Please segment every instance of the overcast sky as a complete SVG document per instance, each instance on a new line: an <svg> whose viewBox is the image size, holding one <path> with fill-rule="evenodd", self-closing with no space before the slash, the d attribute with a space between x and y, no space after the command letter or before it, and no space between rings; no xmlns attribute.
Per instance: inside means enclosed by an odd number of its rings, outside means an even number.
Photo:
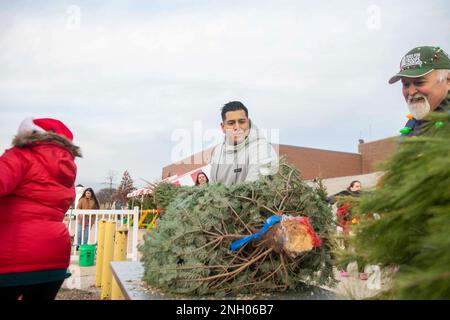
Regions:
<svg viewBox="0 0 450 320"><path fill-rule="evenodd" d="M388 85L388 78L397 72L401 57L414 46L435 45L450 51L450 4L449 0L435 1L263 1L259 0L183 1L74 1L0 1L0 150L8 149L21 121L26 117L51 117L61 119L74 132L74 142L82 148L84 158L78 160L78 183L100 189L109 170L116 171L118 183L124 170L128 168L137 188L161 177L162 167L173 162L173 150L179 143L176 132L191 132L193 137L214 128L219 128L221 107L228 101L241 100L249 109L250 117L259 128L279 130L279 143L357 153L358 138L370 141L396 135L406 120L407 108L402 98L400 84ZM196 139L191 148L193 153L210 146L212 142L207 139Z"/></svg>

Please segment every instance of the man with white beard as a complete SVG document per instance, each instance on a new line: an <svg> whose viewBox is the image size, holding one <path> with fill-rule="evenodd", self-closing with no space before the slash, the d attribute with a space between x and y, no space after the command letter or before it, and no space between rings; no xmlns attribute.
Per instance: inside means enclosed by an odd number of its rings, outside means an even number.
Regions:
<svg viewBox="0 0 450 320"><path fill-rule="evenodd" d="M273 147L266 139L258 129L254 123L248 118L248 110L240 101L233 101L224 105L221 111L222 122L221 127L224 134L224 141L216 147L213 151L210 162L211 166L210 177L210 183L221 183L227 185L258 180L259 175L274 175L278 170L278 155Z"/></svg>
<svg viewBox="0 0 450 320"><path fill-rule="evenodd" d="M431 112L450 112L450 60L448 54L440 47L423 46L412 49L403 57L400 63L400 71L388 81L391 85L401 79L402 83L402 92L409 109L411 115L404 128L400 130L403 136L415 136L419 134L425 122L424 117Z"/></svg>

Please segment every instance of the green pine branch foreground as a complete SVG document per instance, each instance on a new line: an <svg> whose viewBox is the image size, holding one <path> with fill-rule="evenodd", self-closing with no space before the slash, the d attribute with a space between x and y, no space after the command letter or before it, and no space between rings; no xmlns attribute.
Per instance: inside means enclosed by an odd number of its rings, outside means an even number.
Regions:
<svg viewBox="0 0 450 320"><path fill-rule="evenodd" d="M350 243L346 251L340 253L340 263L344 264L353 259L365 264L378 264L383 267L398 266L400 270L394 274L392 284L388 290L381 294L378 298L405 299L450 299L450 113L438 113L429 116L429 125L420 137L407 138L400 142L399 150L383 167L385 173L376 190L363 197L357 211L360 216L364 213L378 213L382 218L378 220L361 218L361 222L354 230L355 235L349 239Z"/></svg>
<svg viewBox="0 0 450 320"><path fill-rule="evenodd" d="M164 292L194 296L204 295L225 296L240 294L255 294L277 292L301 287L303 283L319 285L334 285L334 280L332 272L332 233L335 228L330 207L326 201L326 194L320 184L310 188L302 179L298 171L281 158L279 172L271 177L262 177L256 182L240 184L227 187L222 184L174 188L162 183L155 190L157 205L164 208L164 213L140 249L143 255L142 260L145 270L144 279L152 288L156 288ZM230 245L233 241L259 231L268 217L275 214L308 217L314 230L321 240L322 244L296 254L286 251L280 245L281 223L278 223L259 239L255 239L234 252L230 251ZM158 205L158 197L163 203Z"/></svg>

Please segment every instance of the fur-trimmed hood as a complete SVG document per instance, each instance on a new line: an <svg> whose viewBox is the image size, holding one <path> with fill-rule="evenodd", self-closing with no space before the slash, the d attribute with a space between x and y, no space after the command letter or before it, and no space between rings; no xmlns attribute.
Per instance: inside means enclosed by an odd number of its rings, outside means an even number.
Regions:
<svg viewBox="0 0 450 320"><path fill-rule="evenodd" d="M20 134L16 135L13 140L12 145L16 147L24 147L35 144L39 142L49 142L54 143L63 147L67 149L75 157L82 157L81 150L78 146L74 145L71 141L62 136L52 132L48 131L43 133L35 131L31 133Z"/></svg>

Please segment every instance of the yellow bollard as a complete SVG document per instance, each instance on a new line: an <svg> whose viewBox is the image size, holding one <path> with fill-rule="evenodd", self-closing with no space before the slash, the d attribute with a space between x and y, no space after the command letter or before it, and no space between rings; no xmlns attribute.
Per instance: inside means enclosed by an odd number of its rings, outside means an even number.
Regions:
<svg viewBox="0 0 450 320"><path fill-rule="evenodd" d="M128 229L116 230L115 240L114 253L114 257L113 261L122 261L126 260L127 256L127 239ZM117 282L113 276L112 283L111 300L124 300L124 297L120 288Z"/></svg>
<svg viewBox="0 0 450 320"><path fill-rule="evenodd" d="M116 221L107 221L106 223L104 243L103 261L102 270L102 278L101 299L110 299L111 291L111 280L112 276L109 263L113 260L114 242L115 227Z"/></svg>
<svg viewBox="0 0 450 320"><path fill-rule="evenodd" d="M97 254L96 261L96 275L95 286L97 287L101 287L103 259L104 247L104 242L105 230L106 220L102 219L99 223L98 238Z"/></svg>

